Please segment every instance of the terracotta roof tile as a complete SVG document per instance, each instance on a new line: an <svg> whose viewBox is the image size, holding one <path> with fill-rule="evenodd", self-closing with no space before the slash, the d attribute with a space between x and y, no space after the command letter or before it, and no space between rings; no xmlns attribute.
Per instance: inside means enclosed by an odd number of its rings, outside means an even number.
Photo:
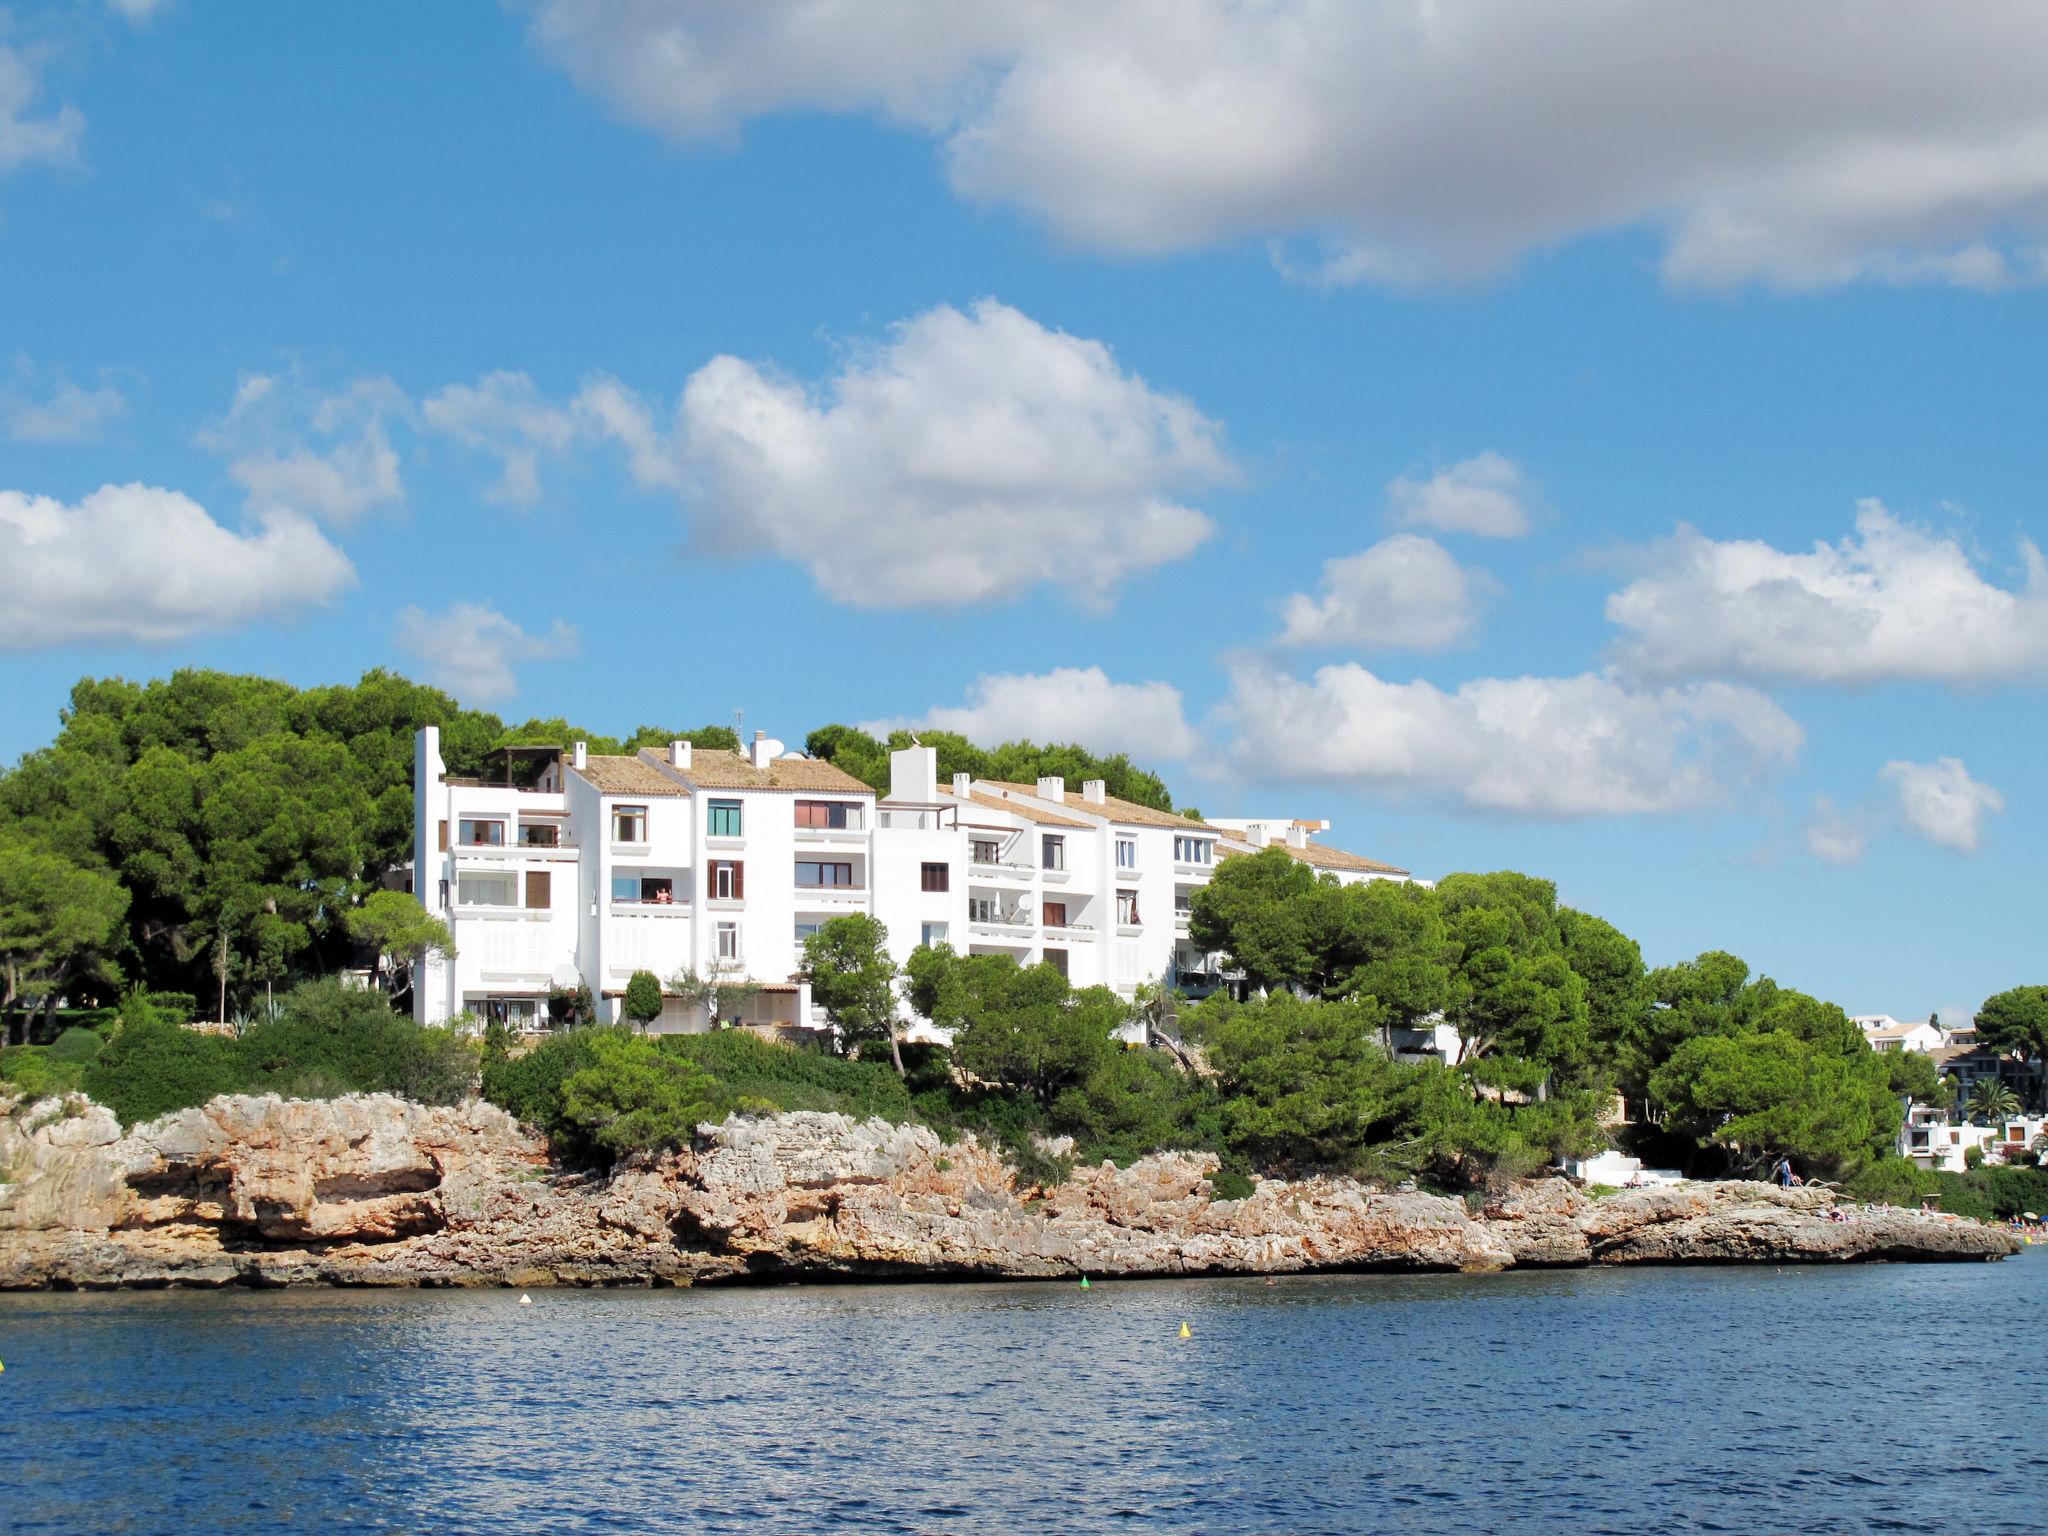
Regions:
<svg viewBox="0 0 2048 1536"><path fill-rule="evenodd" d="M688 794L683 786L640 757L590 754L585 768L574 767L573 759L564 759L564 766L585 780L604 795L628 795L650 797L679 797Z"/></svg>
<svg viewBox="0 0 2048 1536"><path fill-rule="evenodd" d="M1184 816L1107 795L1102 802L1090 802L1080 797L1077 791L1069 790L1067 799L1061 803L1081 813L1098 815L1118 824L1167 827L1183 831L1191 827L1211 831L1219 830ZM984 782L997 789L1037 797L1037 785L989 780Z"/></svg>
<svg viewBox="0 0 2048 1536"><path fill-rule="evenodd" d="M1379 873L1407 877L1411 872L1392 865L1311 842L1306 848L1297 849L1283 842L1272 845L1296 860L1316 868L1339 872ZM1219 843L1217 858L1252 855L1265 850L1242 842L1224 841Z"/></svg>
<svg viewBox="0 0 2048 1536"><path fill-rule="evenodd" d="M972 792L965 798L974 805L1015 815L1038 824L1087 830L1095 824L1061 815L1030 803L1007 800L997 796L978 792Z"/></svg>
<svg viewBox="0 0 2048 1536"><path fill-rule="evenodd" d="M672 770L696 789L715 789L825 792L841 794L874 795L869 786L826 760L799 757L774 759L764 768L756 768L744 753L728 750L695 748L690 768ZM645 748L641 756L663 771L668 759L665 752Z"/></svg>

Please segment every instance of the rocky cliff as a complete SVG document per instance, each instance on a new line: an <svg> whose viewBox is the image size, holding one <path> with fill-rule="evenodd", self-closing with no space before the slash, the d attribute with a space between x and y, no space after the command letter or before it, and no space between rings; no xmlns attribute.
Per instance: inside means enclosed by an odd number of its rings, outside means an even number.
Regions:
<svg viewBox="0 0 2048 1536"><path fill-rule="evenodd" d="M2009 1234L1974 1223L1901 1211L1865 1211L1837 1221L1828 1192L1728 1182L1590 1198L1561 1179L1526 1186L1476 1216L1460 1199L1377 1191L1343 1178L1261 1182L1245 1200L1215 1198L1210 1155L1162 1153L1125 1168L1082 1168L1053 1190L1022 1187L1006 1164L971 1141L946 1146L930 1130L814 1113L733 1119L707 1130L696 1149L594 1176L560 1170L511 1118L487 1103L435 1109L382 1095L317 1101L231 1096L123 1132L100 1106L16 1105L0 1125L0 1288L319 1283L362 1285L688 1284L756 1278L1147 1275L1361 1269L1492 1271L1518 1265L1994 1258L2016 1250Z"/></svg>

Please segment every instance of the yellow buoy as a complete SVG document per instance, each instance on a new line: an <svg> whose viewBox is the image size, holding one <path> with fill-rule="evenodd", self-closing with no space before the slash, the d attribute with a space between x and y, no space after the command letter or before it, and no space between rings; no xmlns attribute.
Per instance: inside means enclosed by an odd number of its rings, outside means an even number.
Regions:
<svg viewBox="0 0 2048 1536"><path fill-rule="evenodd" d="M1191 1337L1191 1331L1186 1321L1183 1321L1180 1326L1179 1333L1179 1338L1186 1339Z"/></svg>

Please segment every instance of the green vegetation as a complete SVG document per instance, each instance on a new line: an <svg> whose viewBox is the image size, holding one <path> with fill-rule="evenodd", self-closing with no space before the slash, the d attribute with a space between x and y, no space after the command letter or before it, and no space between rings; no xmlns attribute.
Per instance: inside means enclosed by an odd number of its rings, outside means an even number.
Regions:
<svg viewBox="0 0 2048 1536"><path fill-rule="evenodd" d="M2048 1169L2023 1166L1977 1166L1962 1174L1925 1169L1896 1155L1874 1162L1844 1186L1851 1197L1870 1203L1915 1207L1926 1197L1934 1196L1943 1211L1980 1220L2005 1221L2028 1212L2048 1209Z"/></svg>
<svg viewBox="0 0 2048 1536"><path fill-rule="evenodd" d="M1973 1084L1966 1099L1965 1108L1970 1119L1979 1124L1996 1126L2021 1113L2021 1099L2009 1088L1997 1080L1981 1079Z"/></svg>
<svg viewBox="0 0 2048 1536"><path fill-rule="evenodd" d="M637 1028L643 1029L657 1020L663 1011L662 989L659 979L652 973L643 969L634 971L630 977L621 1004L621 1011L626 1020Z"/></svg>
<svg viewBox="0 0 2048 1536"><path fill-rule="evenodd" d="M660 1051L650 1040L606 1031L590 1041L588 1064L567 1076L562 1085L562 1116L591 1142L616 1156L686 1145L698 1124L710 1113L718 1087L714 1080L680 1055Z"/></svg>
<svg viewBox="0 0 2048 1536"><path fill-rule="evenodd" d="M1986 999L1975 1020L1980 1045L2019 1057L2032 1071L2031 1105L2038 1111L2048 1108L2048 986L2033 985L2013 988Z"/></svg>
<svg viewBox="0 0 2048 1536"><path fill-rule="evenodd" d="M840 1049L860 1051L886 1041L899 1078L905 1071L897 1032L896 967L887 950L887 927L868 914L852 914L829 919L804 941L801 969L811 985L815 1004L824 1009L835 1028Z"/></svg>

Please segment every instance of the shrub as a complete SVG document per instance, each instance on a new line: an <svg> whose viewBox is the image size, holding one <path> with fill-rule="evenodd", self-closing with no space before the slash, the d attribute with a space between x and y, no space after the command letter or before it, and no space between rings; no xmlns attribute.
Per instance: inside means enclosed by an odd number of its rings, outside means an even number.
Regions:
<svg viewBox="0 0 2048 1536"><path fill-rule="evenodd" d="M197 1016L197 998L191 993L167 991L152 991L145 995L146 1002L161 1017L170 1022L183 1023L192 1021Z"/></svg>
<svg viewBox="0 0 2048 1536"><path fill-rule="evenodd" d="M159 1018L129 1022L83 1071L82 1087L91 1098L113 1111L125 1127L184 1108L204 1104L218 1095L245 1091L254 1085L239 1042L222 1036L197 1033Z"/></svg>
<svg viewBox="0 0 2048 1536"><path fill-rule="evenodd" d="M98 1057L106 1043L105 1038L92 1028L71 1027L62 1032L46 1050L50 1063L69 1065L82 1069Z"/></svg>
<svg viewBox="0 0 2048 1536"><path fill-rule="evenodd" d="M1894 1156L1878 1159L1845 1183L1844 1191L1850 1198L1866 1203L1913 1207L1918 1205L1922 1197L1940 1191L1940 1181L1934 1172L1922 1168L1903 1157Z"/></svg>
<svg viewBox="0 0 2048 1536"><path fill-rule="evenodd" d="M1224 1165L1210 1179L1213 1198L1220 1200L1238 1200L1247 1198L1255 1192L1256 1184L1244 1171Z"/></svg>
<svg viewBox="0 0 2048 1536"><path fill-rule="evenodd" d="M426 1103L455 1104L472 1095L476 1088L481 1052L480 1043L449 1028L425 1028L394 1012L383 994L346 987L335 981L303 983L281 998L277 1019L256 1024L240 1042L253 1079L264 1088L294 1096L317 1097L349 1092L390 1092Z"/></svg>
<svg viewBox="0 0 2048 1536"><path fill-rule="evenodd" d="M1170 1147L1193 1147L1199 1139L1192 1127L1204 1094L1163 1052L1122 1050L1098 1062L1081 1084L1061 1094L1052 1108L1053 1123L1074 1136L1086 1162L1108 1158L1122 1166L1145 1154Z"/></svg>
<svg viewBox="0 0 2048 1536"><path fill-rule="evenodd" d="M1976 1169L1984 1163L1986 1154L1982 1146L1977 1144L1973 1144L1964 1149L1964 1162L1967 1169Z"/></svg>
<svg viewBox="0 0 2048 1536"><path fill-rule="evenodd" d="M767 1041L744 1029L725 1029L697 1035L668 1035L655 1042L662 1051L688 1061L718 1080L718 1096L714 1107L718 1115L741 1109L741 1098L783 1110L810 1110L843 1113L862 1119L876 1116L900 1123L914 1118L910 1092L887 1060L846 1060L818 1050Z"/></svg>
<svg viewBox="0 0 2048 1536"><path fill-rule="evenodd" d="M662 1051L645 1038L607 1033L592 1039L590 1062L569 1076L562 1085L563 1116L590 1140L616 1157L687 1145L698 1123L709 1115L719 1088L716 1082L687 1059Z"/></svg>
<svg viewBox="0 0 2048 1536"><path fill-rule="evenodd" d="M27 1104L49 1097L80 1091L83 1077L83 1065L52 1060L47 1047L23 1046L0 1048L0 1082L9 1083Z"/></svg>
<svg viewBox="0 0 2048 1536"><path fill-rule="evenodd" d="M522 1057L489 1063L482 1072L482 1096L546 1136L556 1157L571 1163L601 1160L601 1154L580 1125L568 1118L564 1112L563 1085L569 1077L593 1063L596 1040L616 1031L595 1028L568 1030L553 1035Z"/></svg>
<svg viewBox="0 0 2048 1536"><path fill-rule="evenodd" d="M629 979L622 1002L621 1013L626 1020L643 1029L661 1016L663 1005L660 980L647 970L635 970Z"/></svg>

